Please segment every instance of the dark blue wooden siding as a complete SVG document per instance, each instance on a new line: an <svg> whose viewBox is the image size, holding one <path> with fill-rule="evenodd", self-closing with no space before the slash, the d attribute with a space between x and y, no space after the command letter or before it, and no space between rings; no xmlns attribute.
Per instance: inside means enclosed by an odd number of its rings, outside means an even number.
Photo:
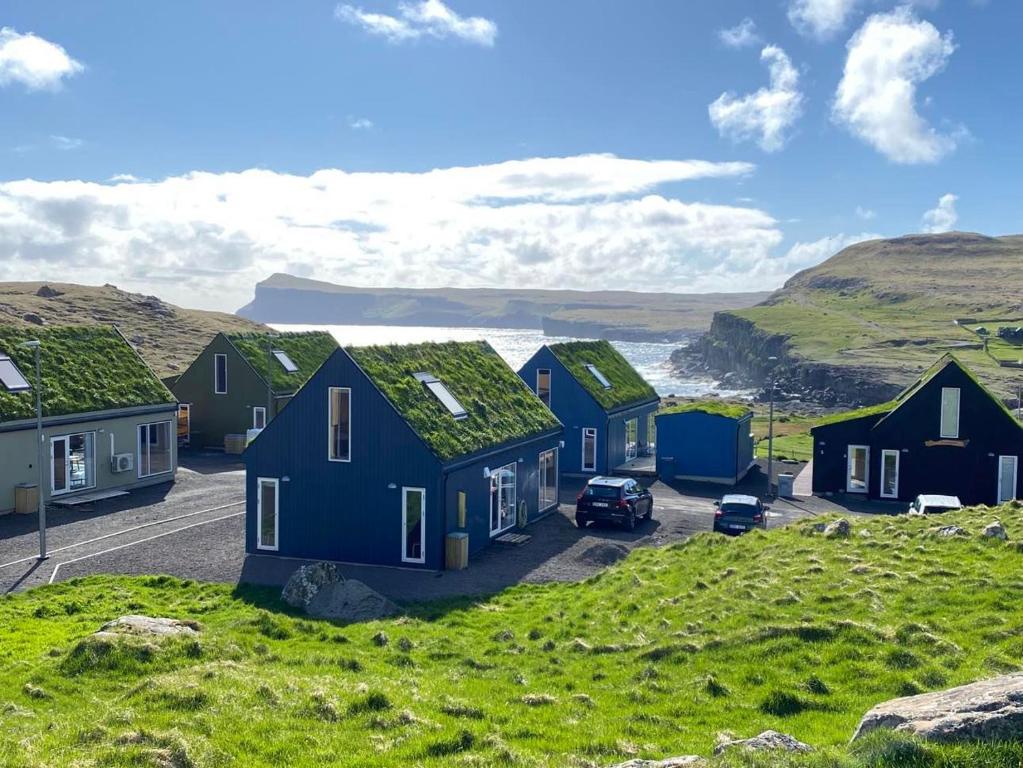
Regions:
<svg viewBox="0 0 1023 768"><path fill-rule="evenodd" d="M847 468L847 446L852 445L869 445L871 428L880 419L876 415L862 418L849 420L814 428L812 432L814 443L812 474L812 483L813 491L818 493L833 492L844 492L846 488Z"/></svg>
<svg viewBox="0 0 1023 768"><path fill-rule="evenodd" d="M745 474L753 459L753 440L750 433L751 416L737 419L694 411L656 416L657 436L657 475L667 481L678 477L703 478L734 482Z"/></svg>

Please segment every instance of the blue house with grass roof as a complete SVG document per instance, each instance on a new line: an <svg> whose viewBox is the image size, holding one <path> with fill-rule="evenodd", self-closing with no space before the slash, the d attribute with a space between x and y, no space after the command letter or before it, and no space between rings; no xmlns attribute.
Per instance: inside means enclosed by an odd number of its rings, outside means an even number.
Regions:
<svg viewBox="0 0 1023 768"><path fill-rule="evenodd" d="M1004 404L952 355L947 353L893 401L825 418L811 430L813 438L813 489L815 493L849 493L877 499L907 502L921 494L957 495L964 504L995 504L1023 497L1023 477L1019 471L1023 456L1023 428Z"/></svg>
<svg viewBox="0 0 1023 768"><path fill-rule="evenodd" d="M519 375L565 426L565 445L562 451L561 473L568 475L610 475L627 463L650 454L654 433L653 416L660 403L655 391L607 340L550 344L542 347L519 369Z"/></svg>
<svg viewBox="0 0 1023 768"><path fill-rule="evenodd" d="M558 448L563 426L486 341L344 348L335 351L245 451L247 500L246 551L253 554L438 570L445 567L447 548L477 553L493 540L558 508Z"/></svg>
<svg viewBox="0 0 1023 768"><path fill-rule="evenodd" d="M661 410L656 416L656 463L657 475L662 481L687 480L709 482L733 485L739 482L754 464L754 441L751 429L753 412L745 405L708 401L680 403Z"/></svg>

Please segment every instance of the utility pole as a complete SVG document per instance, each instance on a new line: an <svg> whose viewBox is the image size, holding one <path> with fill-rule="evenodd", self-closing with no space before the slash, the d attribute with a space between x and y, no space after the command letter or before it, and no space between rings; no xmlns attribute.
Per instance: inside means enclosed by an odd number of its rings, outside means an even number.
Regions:
<svg viewBox="0 0 1023 768"><path fill-rule="evenodd" d="M42 404L41 400L42 392L41 365L40 357L41 351L41 343L38 339L22 343L23 347L33 349L34 353L35 373L37 457L38 486L39 550L38 560L42 561L48 559L46 536L46 510L44 496L44 438L42 428Z"/></svg>
<svg viewBox="0 0 1023 768"><path fill-rule="evenodd" d="M769 398L769 419L768 450L768 469L767 473L768 485L768 496L774 499L772 476L773 478L773 421L774 401L775 379L775 369L774 365L778 358L775 356L770 356L767 361L771 364L770 373Z"/></svg>

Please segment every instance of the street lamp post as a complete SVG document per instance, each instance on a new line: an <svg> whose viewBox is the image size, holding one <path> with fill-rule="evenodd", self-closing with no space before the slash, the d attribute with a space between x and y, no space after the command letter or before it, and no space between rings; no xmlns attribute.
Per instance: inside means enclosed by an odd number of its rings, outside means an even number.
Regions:
<svg viewBox="0 0 1023 768"><path fill-rule="evenodd" d="M44 496L44 458L42 424L42 405L41 401L42 389L40 357L41 345L40 340L31 340L20 345L34 350L35 376L37 452L38 484L39 551L38 560L48 559L46 537L46 512Z"/></svg>
<svg viewBox="0 0 1023 768"><path fill-rule="evenodd" d="M775 379L775 369L773 364L777 362L777 356L771 356L767 358L768 362L772 364L770 370L769 401L769 422L768 445L768 469L767 473L768 485L768 496L774 499L772 476L773 478L773 421L774 401Z"/></svg>

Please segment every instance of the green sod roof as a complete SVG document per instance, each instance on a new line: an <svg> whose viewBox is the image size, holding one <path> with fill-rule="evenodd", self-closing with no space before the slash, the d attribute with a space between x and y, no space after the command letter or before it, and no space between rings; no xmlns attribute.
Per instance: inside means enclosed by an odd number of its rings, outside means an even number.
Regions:
<svg viewBox="0 0 1023 768"><path fill-rule="evenodd" d="M888 413L894 409L898 403L895 399L887 402L843 412L831 414L823 417L815 424L813 428L821 427L853 420L871 416L880 416Z"/></svg>
<svg viewBox="0 0 1023 768"><path fill-rule="evenodd" d="M29 340L38 339L41 343L40 357L43 386L42 404L44 417L67 415L176 402L173 395L116 329L103 326L81 326L30 328L0 326L0 354L10 357L31 385L35 382L34 350L18 346ZM0 386L0 423L35 418L35 389L19 393L10 393Z"/></svg>
<svg viewBox="0 0 1023 768"><path fill-rule="evenodd" d="M657 415L667 415L679 413L699 412L738 420L749 416L752 412L749 407L741 404L709 400L679 403L660 410Z"/></svg>
<svg viewBox="0 0 1023 768"><path fill-rule="evenodd" d="M333 336L329 332L314 331L312 332L224 334L265 382L269 365L272 390L278 394L292 394L298 390L339 346ZM298 371L289 373L275 357L268 357L268 350L282 350L296 364Z"/></svg>
<svg viewBox="0 0 1023 768"><path fill-rule="evenodd" d="M562 425L486 341L359 347L345 348L348 353L438 457L445 461L510 442L557 430ZM423 383L414 376L418 373L430 374L442 383L466 411L466 418L456 419Z"/></svg>
<svg viewBox="0 0 1023 768"><path fill-rule="evenodd" d="M658 398L657 393L607 340L568 342L548 345L549 349L583 387L606 410L612 410L629 405L652 401ZM595 366L611 384L610 388L605 388L586 366Z"/></svg>

